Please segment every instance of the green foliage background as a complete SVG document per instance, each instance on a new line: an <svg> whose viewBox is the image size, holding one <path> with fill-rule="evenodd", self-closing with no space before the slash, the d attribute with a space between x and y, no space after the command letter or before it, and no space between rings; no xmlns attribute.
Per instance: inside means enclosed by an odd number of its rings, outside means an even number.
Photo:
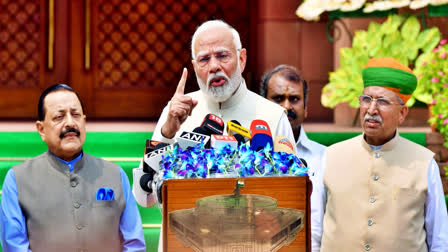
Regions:
<svg viewBox="0 0 448 252"><path fill-rule="evenodd" d="M396 15L390 15L385 22L381 24L374 22L370 23L367 31L363 30L356 31L352 44L352 48L344 48L340 49L340 68L329 74L329 82L322 90L321 102L323 106L333 108L340 103L346 102L352 107L359 108L358 96L362 94L363 85L361 73L362 69L370 58L377 57L390 57L394 58L404 65L408 66L412 69L419 56L432 51L439 42L441 37L439 29L434 27L421 31L421 26L418 20L415 16ZM415 95L408 101L407 105L410 106L415 102Z"/></svg>

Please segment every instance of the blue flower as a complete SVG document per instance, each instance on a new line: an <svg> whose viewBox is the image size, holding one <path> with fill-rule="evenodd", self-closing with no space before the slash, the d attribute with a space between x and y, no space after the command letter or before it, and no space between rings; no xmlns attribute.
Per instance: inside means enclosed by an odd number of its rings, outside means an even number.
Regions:
<svg viewBox="0 0 448 252"><path fill-rule="evenodd" d="M160 167L163 172L163 179L184 178L204 178L214 176L219 173L224 175L233 176L237 175L241 177L252 176L279 176L287 174L299 176L307 175L307 170L296 156L290 154L275 152L272 151L272 147L268 144L265 148L257 152L252 151L247 144L242 144L236 150L229 145L225 145L216 149L205 149L203 143L188 148L186 151L176 145L163 156L160 165Z"/></svg>

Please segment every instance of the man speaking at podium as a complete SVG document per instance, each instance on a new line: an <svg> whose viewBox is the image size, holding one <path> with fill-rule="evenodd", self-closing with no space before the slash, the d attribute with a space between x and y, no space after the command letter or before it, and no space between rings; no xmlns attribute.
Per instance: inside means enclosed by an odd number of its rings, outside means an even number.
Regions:
<svg viewBox="0 0 448 252"><path fill-rule="evenodd" d="M233 27L220 20L212 20L201 24L194 33L191 44L192 62L200 90L189 94L184 94L187 75L187 70L183 69L183 73L174 95L169 103L164 109L155 128L152 140L168 143L174 143L176 138L184 131L190 132L200 125L206 116L210 113L219 117L225 122L232 120L238 121L243 128L249 128L253 120L260 119L266 121L272 132L272 137L279 136L284 136L290 139L294 139L293 133L284 109L280 106L256 94L248 89L242 76L246 63L246 49L242 47L239 34ZM134 192L138 202L146 202L147 195L138 194L134 189ZM160 236L159 245L159 251L161 251L162 241L162 236Z"/></svg>
<svg viewBox="0 0 448 252"><path fill-rule="evenodd" d="M5 177L0 212L0 235L3 251L99 251L145 251L145 244L140 216L125 173L119 166L83 152L82 147L86 136L85 121L86 117L79 97L70 87L64 84L57 84L46 89L41 95L38 106L38 120L35 125L41 137L48 147L48 151L11 168Z"/></svg>
<svg viewBox="0 0 448 252"><path fill-rule="evenodd" d="M448 252L448 218L438 166L433 157L434 153L423 147L399 136L397 128L405 119L409 109L405 104L417 86L417 79L410 69L391 58L374 58L369 60L362 72L364 85L363 94L359 97L360 115L363 131L363 135L329 146L324 154L322 171L312 195L319 199L312 201L313 212L320 211L320 215L312 215L312 224L313 251L332 251L425 252Z"/></svg>
<svg viewBox="0 0 448 252"><path fill-rule="evenodd" d="M192 54L192 62L200 90L189 94L183 94L187 77L187 69L184 70L176 91L170 102L163 111L156 126L152 140L170 143L183 131L192 131L201 124L207 114L214 114L226 121L235 120L248 129L252 120L259 119L265 120L269 125L273 135L283 135L293 140L293 134L284 109L278 105L256 94L248 89L242 76L246 63L246 49L242 47L238 32L228 24L220 20L212 20L204 23L198 27L193 36L191 44Z"/></svg>

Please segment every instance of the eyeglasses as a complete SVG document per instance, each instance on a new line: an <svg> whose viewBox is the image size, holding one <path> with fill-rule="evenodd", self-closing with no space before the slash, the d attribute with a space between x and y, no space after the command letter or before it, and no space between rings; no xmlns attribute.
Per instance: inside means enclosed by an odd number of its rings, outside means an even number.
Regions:
<svg viewBox="0 0 448 252"><path fill-rule="evenodd" d="M392 105L401 105L400 103L396 103L391 101L388 99L383 97L375 98L372 97L368 95L363 95L359 96L359 102L361 107L366 108L370 107L372 101L376 101L376 105L378 109L383 110L391 109Z"/></svg>
<svg viewBox="0 0 448 252"><path fill-rule="evenodd" d="M232 53L228 51L221 51L210 55L209 54L200 56L196 59L197 62L200 67L204 67L208 65L212 57L213 57L221 63L228 63L232 57Z"/></svg>

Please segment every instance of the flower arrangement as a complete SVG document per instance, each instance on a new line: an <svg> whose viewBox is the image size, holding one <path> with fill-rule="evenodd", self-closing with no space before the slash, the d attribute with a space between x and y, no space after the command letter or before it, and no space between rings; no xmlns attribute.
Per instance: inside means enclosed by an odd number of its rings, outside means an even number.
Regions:
<svg viewBox="0 0 448 252"><path fill-rule="evenodd" d="M446 39L443 39L433 50L422 55L416 60L416 67L414 71L418 78L418 86L414 94L415 98L430 105L430 110L431 114L428 121L433 128L444 136L444 146L448 148L448 44Z"/></svg>
<svg viewBox="0 0 448 252"><path fill-rule="evenodd" d="M203 142L185 150L176 145L163 156L161 162L161 169L163 172L163 180L168 179L199 178L227 177L274 176L306 176L308 168L294 155L281 152L273 152L271 146L267 146L258 152L251 150L247 144L242 144L236 150L229 145L214 149L205 149Z"/></svg>
<svg viewBox="0 0 448 252"><path fill-rule="evenodd" d="M344 12L353 11L360 9L365 13L370 13L376 11L384 11L396 8L400 8L408 6L411 9L419 9L429 5L437 6L440 5L447 4L448 0L305 0L298 8L296 11L297 16L308 21L317 21L322 13L326 11L330 11L339 10Z"/></svg>

